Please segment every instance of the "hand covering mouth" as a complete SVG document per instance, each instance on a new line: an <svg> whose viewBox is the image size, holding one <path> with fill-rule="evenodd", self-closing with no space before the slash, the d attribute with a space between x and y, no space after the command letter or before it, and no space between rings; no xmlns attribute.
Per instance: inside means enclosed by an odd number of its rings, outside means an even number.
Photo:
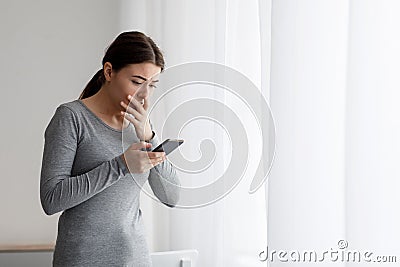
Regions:
<svg viewBox="0 0 400 267"><path fill-rule="evenodd" d="M135 99L142 105L144 105L144 99L139 100L141 99L139 99Z"/></svg>

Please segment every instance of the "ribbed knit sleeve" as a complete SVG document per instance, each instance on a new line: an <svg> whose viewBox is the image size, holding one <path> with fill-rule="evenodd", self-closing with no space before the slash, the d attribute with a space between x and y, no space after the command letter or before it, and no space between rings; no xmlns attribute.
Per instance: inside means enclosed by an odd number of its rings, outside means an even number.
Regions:
<svg viewBox="0 0 400 267"><path fill-rule="evenodd" d="M113 184L129 172L120 155L102 163L96 167L85 173L74 176L70 175L79 141L79 126L77 122L77 118L72 110L65 106L58 106L45 131L44 137L45 141L44 146L40 178L40 197L42 208L48 216L75 206L85 201Z"/></svg>

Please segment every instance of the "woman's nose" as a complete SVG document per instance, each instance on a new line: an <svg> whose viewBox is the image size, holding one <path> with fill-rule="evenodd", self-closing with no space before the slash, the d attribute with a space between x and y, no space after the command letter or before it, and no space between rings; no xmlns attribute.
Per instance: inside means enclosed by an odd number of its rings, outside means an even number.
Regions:
<svg viewBox="0 0 400 267"><path fill-rule="evenodd" d="M139 99L140 98L143 99L148 97L150 93L151 88L150 87L148 84L144 84L146 85L142 85L141 88L137 91L137 95Z"/></svg>

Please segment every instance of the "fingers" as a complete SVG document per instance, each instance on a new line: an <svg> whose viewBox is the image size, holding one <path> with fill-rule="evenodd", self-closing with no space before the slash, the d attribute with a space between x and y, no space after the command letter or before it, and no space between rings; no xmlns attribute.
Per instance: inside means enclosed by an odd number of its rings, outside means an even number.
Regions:
<svg viewBox="0 0 400 267"><path fill-rule="evenodd" d="M150 160L150 163L153 167L163 162L166 158L165 156L160 156L162 157L157 157Z"/></svg>
<svg viewBox="0 0 400 267"><path fill-rule="evenodd" d="M143 106L144 110L146 110L147 112L148 106L148 99L146 98L145 97Z"/></svg>
<svg viewBox="0 0 400 267"><path fill-rule="evenodd" d="M137 123L141 121L138 120L129 113L122 111L121 110L121 115L124 116L125 119L129 121L136 127L137 127Z"/></svg>
<svg viewBox="0 0 400 267"><path fill-rule="evenodd" d="M146 141L140 141L142 142L133 143L130 147L130 149L135 150L147 149L152 147L152 144L150 143L144 142Z"/></svg>
<svg viewBox="0 0 400 267"><path fill-rule="evenodd" d="M166 160L166 156L164 155L152 157L150 158L146 153L139 157L141 162L142 167L143 165L143 170L148 170L156 166Z"/></svg>
<svg viewBox="0 0 400 267"><path fill-rule="evenodd" d="M149 158L153 158L165 156L165 152L147 152Z"/></svg>
<svg viewBox="0 0 400 267"><path fill-rule="evenodd" d="M150 155L148 154L152 152L149 152L143 151L147 154L143 154L142 158L147 158L147 162L149 163L152 162L152 163L160 161L162 162L163 161L167 158L166 157L165 153L163 152L156 152L159 153L164 153L164 154Z"/></svg>
<svg viewBox="0 0 400 267"><path fill-rule="evenodd" d="M142 120L141 119L143 115L140 113L135 109L130 106L128 106L125 102L121 101L120 104L124 109L125 107L125 112L121 111L121 114L125 115L126 114L131 114L133 115L135 119L140 120ZM132 116L127 116L128 119L132 118L130 117Z"/></svg>
<svg viewBox="0 0 400 267"><path fill-rule="evenodd" d="M140 141L142 142L134 143L130 146L130 149L135 150L139 150L140 152L144 152L142 155L142 157L146 157L151 160L155 159L164 158L165 160L166 156L165 152L153 152L145 150L152 147L152 144L144 141ZM144 150L142 150L143 148Z"/></svg>
<svg viewBox="0 0 400 267"><path fill-rule="evenodd" d="M129 166L132 166L133 172L137 172L141 173L146 171L156 166L166 160L166 156L165 152L160 152L140 151L143 149L149 148L153 145L144 141L142 141L137 143L133 143L128 150L125 155L127 161Z"/></svg>
<svg viewBox="0 0 400 267"><path fill-rule="evenodd" d="M130 95L127 96L127 97L130 102L130 104L132 104L136 110L142 114L146 113L145 112L145 111L142 104L140 102Z"/></svg>
<svg viewBox="0 0 400 267"><path fill-rule="evenodd" d="M152 164L160 163L166 159L166 155L165 152L147 152L145 151L146 154L142 156L148 158L148 162Z"/></svg>

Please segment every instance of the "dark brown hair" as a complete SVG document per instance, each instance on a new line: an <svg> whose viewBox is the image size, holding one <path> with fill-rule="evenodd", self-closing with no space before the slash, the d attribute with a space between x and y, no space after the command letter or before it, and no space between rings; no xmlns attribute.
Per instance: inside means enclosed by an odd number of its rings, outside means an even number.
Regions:
<svg viewBox="0 0 400 267"><path fill-rule="evenodd" d="M106 62L110 62L114 71L118 71L129 64L135 64L147 62L151 62L161 68L162 72L164 68L164 59L162 53L152 39L141 32L134 31L120 33L107 49L102 61L102 67ZM93 77L88 83L78 99L83 99L92 96L98 92L105 81L103 66Z"/></svg>

